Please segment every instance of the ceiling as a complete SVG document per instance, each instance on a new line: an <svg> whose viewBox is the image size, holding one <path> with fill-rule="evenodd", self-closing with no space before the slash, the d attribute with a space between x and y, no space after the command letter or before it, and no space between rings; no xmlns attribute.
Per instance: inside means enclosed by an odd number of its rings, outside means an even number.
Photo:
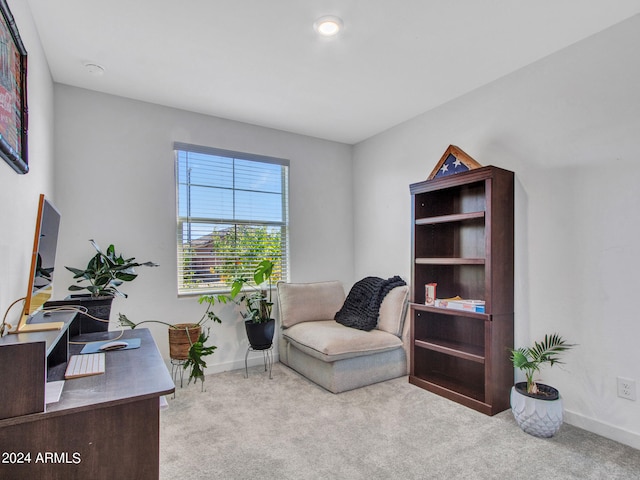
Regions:
<svg viewBox="0 0 640 480"><path fill-rule="evenodd" d="M639 13L640 0L539 0L535 2L516 0L313 0L28 0L54 82L349 144L356 143L466 93ZM345 24L340 36L320 39L311 26L322 15L338 15ZM106 68L102 76L91 75L83 65L90 61Z"/></svg>

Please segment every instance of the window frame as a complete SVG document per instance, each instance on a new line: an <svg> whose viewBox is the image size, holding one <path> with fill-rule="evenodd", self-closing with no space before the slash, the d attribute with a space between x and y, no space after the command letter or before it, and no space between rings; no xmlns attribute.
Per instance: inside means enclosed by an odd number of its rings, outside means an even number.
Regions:
<svg viewBox="0 0 640 480"><path fill-rule="evenodd" d="M229 293L229 286L208 288L187 288L184 279L184 253L180 239L183 234L182 224L195 218L199 224L207 222L213 224L232 225L236 228L244 225L274 227L280 227L281 233L280 249L281 253L279 264L280 279L288 282L290 257L289 252L289 177L290 161L286 159L211 147L174 142L174 159L176 215L176 228L175 232L176 250L176 265L177 269L176 284L178 296ZM282 221L264 220L242 220L217 217L180 216L180 190L182 186L193 184L189 183L180 183L180 152L208 155L238 160L281 166L282 182L281 186L282 206ZM247 190L233 186L233 192Z"/></svg>

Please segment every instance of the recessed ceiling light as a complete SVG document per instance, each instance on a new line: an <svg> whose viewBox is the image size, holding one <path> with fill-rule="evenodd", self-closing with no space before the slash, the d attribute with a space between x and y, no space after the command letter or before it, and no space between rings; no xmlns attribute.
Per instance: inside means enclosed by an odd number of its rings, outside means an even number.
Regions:
<svg viewBox="0 0 640 480"><path fill-rule="evenodd" d="M323 36L333 36L340 32L343 26L343 22L339 17L333 16L323 16L317 20L314 24L314 28L316 32Z"/></svg>
<svg viewBox="0 0 640 480"><path fill-rule="evenodd" d="M85 63L84 66L88 73L94 76L101 76L105 73L105 68L102 66L98 64L94 63Z"/></svg>

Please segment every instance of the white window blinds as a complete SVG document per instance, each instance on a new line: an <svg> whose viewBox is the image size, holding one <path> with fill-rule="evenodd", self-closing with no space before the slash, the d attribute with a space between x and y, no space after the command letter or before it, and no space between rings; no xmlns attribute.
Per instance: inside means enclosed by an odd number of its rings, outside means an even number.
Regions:
<svg viewBox="0 0 640 480"><path fill-rule="evenodd" d="M288 160L274 158L179 143L175 143L176 162L178 294L228 290L230 281L239 276L252 278L254 268L262 259L269 259L275 263L271 281L288 280Z"/></svg>

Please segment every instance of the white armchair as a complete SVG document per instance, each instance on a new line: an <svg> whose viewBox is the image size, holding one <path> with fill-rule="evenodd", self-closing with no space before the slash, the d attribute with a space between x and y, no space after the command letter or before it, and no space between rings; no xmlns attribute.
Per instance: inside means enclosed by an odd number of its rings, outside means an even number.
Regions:
<svg viewBox="0 0 640 480"><path fill-rule="evenodd" d="M334 394L408 374L408 361L409 323L406 319L407 312L408 286L400 286L392 289L384 298L380 307L377 327L370 331L347 327L335 321L334 316L345 302L345 291L342 283L337 281L300 284L280 282L277 286L280 324L279 333L279 355L280 361Z"/></svg>

